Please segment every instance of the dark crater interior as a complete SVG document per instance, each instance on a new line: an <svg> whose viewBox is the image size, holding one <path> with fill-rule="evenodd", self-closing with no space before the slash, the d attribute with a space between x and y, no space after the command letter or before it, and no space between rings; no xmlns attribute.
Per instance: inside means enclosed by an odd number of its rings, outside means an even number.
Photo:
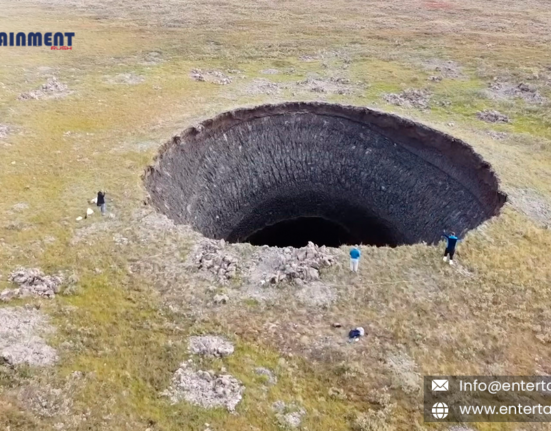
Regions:
<svg viewBox="0 0 551 431"><path fill-rule="evenodd" d="M151 203L160 211L179 223L189 224L209 238L263 245L300 247L311 241L319 245L338 246L345 244L397 245L421 242L433 243L439 240L443 229L454 230L461 235L499 213L507 197L498 189L498 181L490 166L464 142L425 126L396 116L364 108L320 103L285 103L227 112L187 130L164 145L157 157L155 165L149 167L144 177Z"/></svg>

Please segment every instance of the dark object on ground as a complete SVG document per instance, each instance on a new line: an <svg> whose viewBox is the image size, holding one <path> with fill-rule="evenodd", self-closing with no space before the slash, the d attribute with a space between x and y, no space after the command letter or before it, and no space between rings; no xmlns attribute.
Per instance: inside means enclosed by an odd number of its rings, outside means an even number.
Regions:
<svg viewBox="0 0 551 431"><path fill-rule="evenodd" d="M357 339L365 335L365 332L363 328L361 327L360 327L352 329L349 333L349 339L354 340L352 339Z"/></svg>
<svg viewBox="0 0 551 431"><path fill-rule="evenodd" d="M104 204L105 204L105 192L99 191L97 195L97 206L99 207Z"/></svg>
<svg viewBox="0 0 551 431"><path fill-rule="evenodd" d="M189 224L209 238L269 245L305 245L309 239L320 245L365 244L394 246L421 242L436 243L441 237L434 224L454 226L461 235L499 213L506 199L490 166L465 142L410 120L365 108L319 103L284 103L228 112L186 130L163 146L154 166L148 168L144 178L151 204L178 223Z"/></svg>

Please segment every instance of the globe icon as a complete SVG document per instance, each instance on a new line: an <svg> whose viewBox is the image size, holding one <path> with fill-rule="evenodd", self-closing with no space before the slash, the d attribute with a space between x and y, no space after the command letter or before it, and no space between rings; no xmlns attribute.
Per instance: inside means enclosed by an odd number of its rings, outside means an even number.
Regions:
<svg viewBox="0 0 551 431"><path fill-rule="evenodd" d="M432 412L433 416L437 419L443 419L447 417L448 415L448 405L442 402L439 402L434 404L432 408Z"/></svg>

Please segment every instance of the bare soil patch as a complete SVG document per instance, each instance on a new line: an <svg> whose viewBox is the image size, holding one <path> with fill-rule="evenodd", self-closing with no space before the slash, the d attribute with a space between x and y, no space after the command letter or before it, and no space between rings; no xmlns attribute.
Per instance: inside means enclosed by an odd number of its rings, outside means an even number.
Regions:
<svg viewBox="0 0 551 431"><path fill-rule="evenodd" d="M113 76L105 77L106 81L111 84L117 84L136 85L145 82L145 77L141 76L134 73L124 73Z"/></svg>
<svg viewBox="0 0 551 431"><path fill-rule="evenodd" d="M53 332L54 328L49 323L48 317L36 309L18 307L12 308L8 307L4 307L0 309L0 358L7 362L8 364L17 365L26 363L32 366L48 366L54 364L58 358L56 350L46 344L42 336Z"/></svg>
<svg viewBox="0 0 551 431"><path fill-rule="evenodd" d="M18 97L18 100L32 100L55 99L63 98L71 93L67 85L61 82L55 77L51 77L40 87L38 89L23 93Z"/></svg>
<svg viewBox="0 0 551 431"><path fill-rule="evenodd" d="M544 226L551 227L551 199L532 189L522 189L518 188L510 191L509 194L510 201L513 206L538 224Z"/></svg>
<svg viewBox="0 0 551 431"><path fill-rule="evenodd" d="M422 64L424 68L428 71L434 72L444 78L453 79L458 79L463 77L463 73L462 68L457 62L450 60L435 59L424 61ZM430 2L436 4L445 2Z"/></svg>
<svg viewBox="0 0 551 431"><path fill-rule="evenodd" d="M234 411L237 405L241 400L245 389L241 382L234 377L228 374L218 374L212 371L194 370L191 362L183 362L175 373L170 388L161 395L168 396L173 404L183 401L208 409L224 407L230 411Z"/></svg>

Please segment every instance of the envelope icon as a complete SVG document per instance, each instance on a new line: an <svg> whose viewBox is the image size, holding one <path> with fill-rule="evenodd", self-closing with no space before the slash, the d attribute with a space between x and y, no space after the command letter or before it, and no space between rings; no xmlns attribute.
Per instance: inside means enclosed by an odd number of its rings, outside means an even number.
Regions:
<svg viewBox="0 0 551 431"><path fill-rule="evenodd" d="M449 389L449 381L446 379L435 379L433 380L432 381L432 391L448 391Z"/></svg>

